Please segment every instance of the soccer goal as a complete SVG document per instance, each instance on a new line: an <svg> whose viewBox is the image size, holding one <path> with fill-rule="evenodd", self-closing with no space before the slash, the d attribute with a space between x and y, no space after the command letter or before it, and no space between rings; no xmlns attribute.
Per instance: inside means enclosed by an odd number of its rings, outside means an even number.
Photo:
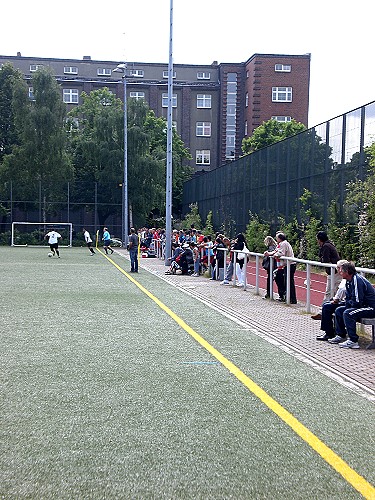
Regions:
<svg viewBox="0 0 375 500"><path fill-rule="evenodd" d="M51 223L29 222L13 222L11 232L11 246L44 246L48 245L48 241L44 239L45 235L50 231L53 230L59 233L63 237L59 241L59 246L64 247L72 247L72 231L73 233L72 223Z"/></svg>

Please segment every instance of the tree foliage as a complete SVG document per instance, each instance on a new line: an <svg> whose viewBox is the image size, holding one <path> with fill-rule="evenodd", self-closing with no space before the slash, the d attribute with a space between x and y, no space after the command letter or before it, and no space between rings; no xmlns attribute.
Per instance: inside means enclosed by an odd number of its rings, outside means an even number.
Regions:
<svg viewBox="0 0 375 500"><path fill-rule="evenodd" d="M293 120L289 122L279 122L276 120L270 119L255 129L251 136L243 139L242 146L242 150L245 155L271 145L286 138L294 135L307 129L303 124Z"/></svg>
<svg viewBox="0 0 375 500"><path fill-rule="evenodd" d="M76 179L82 182L80 190L92 189L92 181L108 185L108 191L100 202L99 215L101 223L111 214L119 210L121 190L117 188L122 184L124 176L124 118L122 101L114 96L106 87L105 88L81 95L84 103L69 113L71 120L69 126L72 130L70 145L76 171ZM157 118L144 101L130 98L127 102L127 174L129 210L132 224L143 225L150 212L156 211L160 213L165 211L166 123L163 118ZM190 156L175 132L173 138L173 202L178 205L182 197L182 184L191 174L191 170L183 165L183 160ZM78 119L78 125L74 119Z"/></svg>
<svg viewBox="0 0 375 500"><path fill-rule="evenodd" d="M18 143L18 136L14 121L13 106L12 107L13 93L15 82L22 83L22 74L18 71L10 64L4 64L0 69L0 165L2 162L3 158L11 153L14 145Z"/></svg>
<svg viewBox="0 0 375 500"><path fill-rule="evenodd" d="M4 156L1 172L2 179L17 181L17 187L22 186L18 195L23 199L29 199L30 193L35 194L35 185L39 180L43 189L44 211L53 211L52 204L48 205L48 201L53 202L59 199L61 190L60 182L72 179L73 172L66 148L66 134L65 129L66 107L62 101L60 88L51 72L47 69L41 69L34 74L32 82L34 99L29 99L27 86L21 79L15 78L13 83L12 109L15 131L13 136L18 138L13 144L10 153Z"/></svg>

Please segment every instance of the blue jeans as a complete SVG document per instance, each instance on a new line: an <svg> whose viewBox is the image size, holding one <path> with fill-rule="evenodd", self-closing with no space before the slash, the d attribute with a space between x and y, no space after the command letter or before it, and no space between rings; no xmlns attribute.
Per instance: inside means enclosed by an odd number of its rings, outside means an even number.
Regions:
<svg viewBox="0 0 375 500"><path fill-rule="evenodd" d="M136 248L134 249L130 249L129 251L131 266L131 271L136 272L138 272L138 249Z"/></svg>

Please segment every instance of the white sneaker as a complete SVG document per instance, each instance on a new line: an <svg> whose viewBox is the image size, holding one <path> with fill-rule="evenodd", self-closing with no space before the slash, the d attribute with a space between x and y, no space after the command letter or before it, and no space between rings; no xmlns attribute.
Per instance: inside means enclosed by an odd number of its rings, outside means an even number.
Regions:
<svg viewBox="0 0 375 500"><path fill-rule="evenodd" d="M359 342L355 342L348 339L348 340L339 344L339 347L343 348L354 349L359 349L360 347L358 343Z"/></svg>
<svg viewBox="0 0 375 500"><path fill-rule="evenodd" d="M334 338L328 339L328 342L332 344L339 344L345 341L345 337L342 337L338 335L337 334Z"/></svg>
<svg viewBox="0 0 375 500"><path fill-rule="evenodd" d="M220 282L220 285L229 285L230 284L228 280L222 280L224 281Z"/></svg>
<svg viewBox="0 0 375 500"><path fill-rule="evenodd" d="M244 284L243 283L239 283L239 282L235 285L238 287L244 287Z"/></svg>

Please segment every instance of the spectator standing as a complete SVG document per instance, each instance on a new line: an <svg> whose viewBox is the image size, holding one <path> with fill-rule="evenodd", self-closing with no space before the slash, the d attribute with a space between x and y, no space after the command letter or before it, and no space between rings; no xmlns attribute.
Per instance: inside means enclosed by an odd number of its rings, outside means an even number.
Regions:
<svg viewBox="0 0 375 500"><path fill-rule="evenodd" d="M319 247L319 256L320 262L325 263L337 264L340 258L336 248L333 243L329 240L326 231L319 231L316 236ZM337 270L335 272L333 285L331 278L331 267L326 268L327 277L326 284L326 288L322 305L325 303L329 303L331 299L335 294L339 286L341 279L341 277ZM321 315L322 314L318 313L311 316L312 319L317 320L321 320Z"/></svg>
<svg viewBox="0 0 375 500"><path fill-rule="evenodd" d="M287 264L285 260L281 259L281 257L294 257L294 252L284 233L280 232L276 234L277 248L271 252L266 251L264 255L267 256L274 256L276 259L276 272L275 281L278 288L279 301L284 302L286 301L286 291L287 269ZM290 275L289 279L290 287L290 304L297 304L294 276L296 269L296 263L292 262L290 264Z"/></svg>
<svg viewBox="0 0 375 500"><path fill-rule="evenodd" d="M193 253L194 267L194 273L191 275L194 277L199 277L200 275L200 252L196 243L197 242L192 241L189 243Z"/></svg>
<svg viewBox="0 0 375 500"><path fill-rule="evenodd" d="M237 286L244 286L244 278L245 278L243 269L245 262L245 258L242 257L240 253L236 253L236 272L238 283L237 281ZM239 250L241 251L245 249L246 245L245 238L243 234L244 233L238 233L236 237L235 243L233 249L235 250Z"/></svg>
<svg viewBox="0 0 375 500"><path fill-rule="evenodd" d="M270 262L270 257L266 254L263 260L262 265L263 269L265 269L267 273L267 281L266 294L264 298L267 299L270 297L271 293L271 289ZM267 248L267 252L272 252L276 249L277 245L277 243L273 237L271 236L266 236L265 240L264 238L264 243Z"/></svg>
<svg viewBox="0 0 375 500"><path fill-rule="evenodd" d="M225 245L220 237L218 237L220 236L216 237L215 242L213 247L214 255L214 265L212 268L212 275L210 279L213 280L219 279L220 273L220 269L224 269L224 251L222 250L217 250L220 249L225 249Z"/></svg>
<svg viewBox="0 0 375 500"><path fill-rule="evenodd" d="M129 243L129 254L130 258L131 266L130 272L134 273L138 273L138 255L139 237L135 230L136 229L132 227L130 230Z"/></svg>
<svg viewBox="0 0 375 500"><path fill-rule="evenodd" d="M232 280L233 275L234 263L234 255L232 251L234 248L236 240L231 240L230 242L228 238L224 238L224 243L227 247L229 251L229 261L224 278L224 280L219 284L224 285L229 285L231 280Z"/></svg>

